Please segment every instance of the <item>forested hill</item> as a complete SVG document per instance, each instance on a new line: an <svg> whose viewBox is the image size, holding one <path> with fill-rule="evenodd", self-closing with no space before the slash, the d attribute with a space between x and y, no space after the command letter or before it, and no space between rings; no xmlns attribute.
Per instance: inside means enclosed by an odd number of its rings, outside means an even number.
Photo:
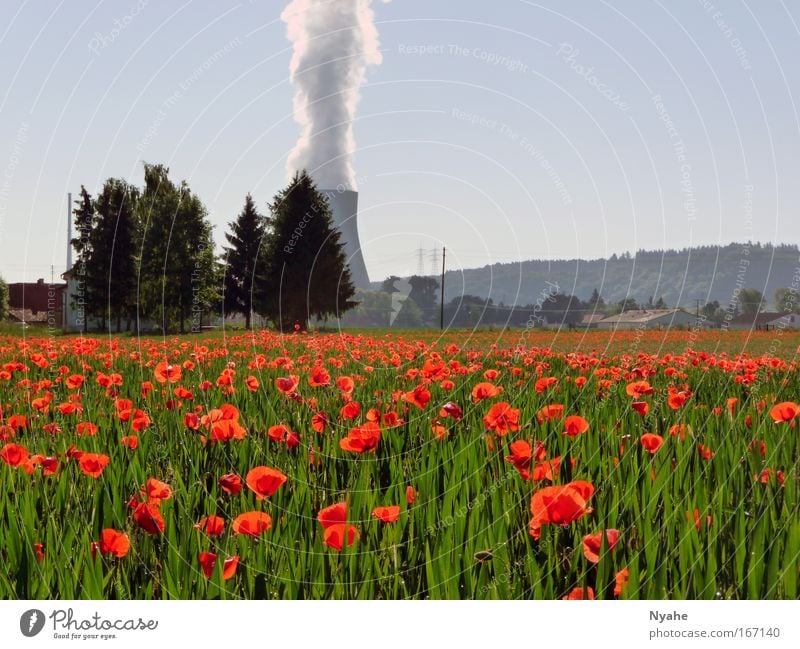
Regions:
<svg viewBox="0 0 800 649"><path fill-rule="evenodd" d="M576 296L586 301L596 288L607 303L615 302L629 296L641 302L662 297L669 306L689 306L699 299L702 304L715 300L724 305L729 303L737 288L757 288L771 303L775 288L792 286L793 277L800 273L800 254L797 245L744 244L736 243L722 247L716 246L695 247L681 250L647 251L595 260L531 260L518 263L496 264L480 268L446 272L445 301L467 294L490 299L496 304L515 305L533 304L555 291Z"/></svg>

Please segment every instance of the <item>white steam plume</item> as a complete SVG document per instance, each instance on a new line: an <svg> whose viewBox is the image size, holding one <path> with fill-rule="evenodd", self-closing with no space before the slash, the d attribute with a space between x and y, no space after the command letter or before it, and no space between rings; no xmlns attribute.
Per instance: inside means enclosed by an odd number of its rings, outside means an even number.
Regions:
<svg viewBox="0 0 800 649"><path fill-rule="evenodd" d="M359 89L364 80L367 66L381 64L382 58L370 0L291 0L280 17L287 25L287 35L294 48L290 66L290 78L296 88L293 102L294 118L301 126L301 134L287 161L287 170L290 176L302 168L308 169L319 188L334 189L341 185L350 190L357 190L352 160L355 148L353 122L360 97Z"/></svg>

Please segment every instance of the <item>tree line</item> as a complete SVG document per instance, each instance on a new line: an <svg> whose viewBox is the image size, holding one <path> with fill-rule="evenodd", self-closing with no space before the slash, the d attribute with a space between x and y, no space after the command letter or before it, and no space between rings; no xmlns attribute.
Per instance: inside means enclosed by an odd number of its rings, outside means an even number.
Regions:
<svg viewBox="0 0 800 649"><path fill-rule="evenodd" d="M311 318L323 319L353 308L353 286L339 232L334 226L329 205L305 170L297 173L285 188L278 192L263 215L249 193L239 214L228 226L222 255L217 255L207 209L185 181L174 183L164 165L144 164L144 185L140 189L121 179L109 178L95 197L83 186L73 210L76 235L71 242L76 252L75 265L67 272L74 288L69 297L74 307L84 310L83 327L135 332L150 326L163 331L197 331L210 316L242 314L249 329L254 313L282 329L306 328Z"/></svg>

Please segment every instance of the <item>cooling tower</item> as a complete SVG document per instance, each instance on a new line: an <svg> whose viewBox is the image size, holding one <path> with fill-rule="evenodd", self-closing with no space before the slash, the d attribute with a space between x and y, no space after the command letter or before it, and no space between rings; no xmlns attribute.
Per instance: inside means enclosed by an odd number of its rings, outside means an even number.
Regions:
<svg viewBox="0 0 800 649"><path fill-rule="evenodd" d="M357 227L357 212L358 192L347 190L324 190L320 192L328 199L331 209L334 224L339 230L349 266L351 277L355 288L370 289L370 281L362 254Z"/></svg>

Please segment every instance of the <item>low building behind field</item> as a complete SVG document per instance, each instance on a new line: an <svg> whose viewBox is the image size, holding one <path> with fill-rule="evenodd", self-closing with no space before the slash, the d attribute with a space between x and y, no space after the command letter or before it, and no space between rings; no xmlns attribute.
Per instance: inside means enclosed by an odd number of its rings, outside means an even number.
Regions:
<svg viewBox="0 0 800 649"><path fill-rule="evenodd" d="M800 315L792 313L770 312L765 312L742 314L735 317L728 324L726 328L740 330L767 331L779 329L796 329L800 328Z"/></svg>
<svg viewBox="0 0 800 649"><path fill-rule="evenodd" d="M63 324L63 297L66 285L61 283L56 284L46 283L43 278L34 283L9 283L9 319L25 325L61 328Z"/></svg>
<svg viewBox="0 0 800 649"><path fill-rule="evenodd" d="M596 327L601 330L623 330L664 329L672 327L686 327L694 325L697 321L697 317L679 308L670 309L642 309L630 310L602 319L596 323Z"/></svg>

